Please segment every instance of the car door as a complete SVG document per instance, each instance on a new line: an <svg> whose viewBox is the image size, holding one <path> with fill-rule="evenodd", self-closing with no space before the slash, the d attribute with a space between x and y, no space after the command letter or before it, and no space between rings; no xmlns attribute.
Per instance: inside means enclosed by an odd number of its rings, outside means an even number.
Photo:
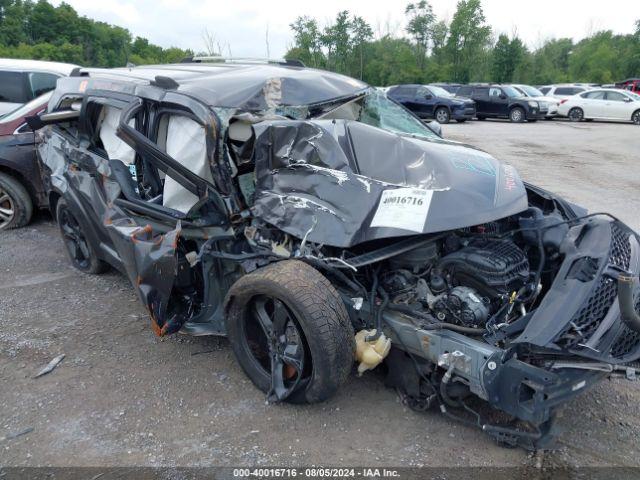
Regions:
<svg viewBox="0 0 640 480"><path fill-rule="evenodd" d="M603 118L618 120L629 120L632 114L629 99L625 94L618 92L607 91L603 103Z"/></svg>
<svg viewBox="0 0 640 480"><path fill-rule="evenodd" d="M471 98L476 102L476 114L482 116L492 116L492 108L489 96L489 87L475 87L472 94Z"/></svg>
<svg viewBox="0 0 640 480"><path fill-rule="evenodd" d="M396 87L389 92L389 96L394 100L407 108L420 117L420 110L422 107L416 100L416 88L408 85L402 85L397 87Z"/></svg>
<svg viewBox="0 0 640 480"><path fill-rule="evenodd" d="M601 90L596 90L583 93L575 96L576 101L576 105L583 109L585 118L606 118L604 109L605 97L605 92Z"/></svg>
<svg viewBox="0 0 640 480"><path fill-rule="evenodd" d="M489 109L490 113L496 116L508 116L508 97L502 89L498 87L490 87L489 90L489 98L490 96Z"/></svg>
<svg viewBox="0 0 640 480"><path fill-rule="evenodd" d="M426 87L422 86L415 89L415 96L416 108L418 109L420 118L434 118L434 108L437 101L437 97Z"/></svg>

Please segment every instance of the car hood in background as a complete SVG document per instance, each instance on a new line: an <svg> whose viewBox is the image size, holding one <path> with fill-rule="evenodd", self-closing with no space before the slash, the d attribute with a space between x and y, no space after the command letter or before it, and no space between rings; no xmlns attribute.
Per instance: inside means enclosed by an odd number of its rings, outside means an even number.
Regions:
<svg viewBox="0 0 640 480"><path fill-rule="evenodd" d="M486 223L523 211L527 208L527 197L523 184L514 168L500 163L485 152L442 140L427 140L393 133L355 121L335 120L299 121L279 120L264 122L254 125L256 135L254 151L256 182L253 211L256 216L292 235L318 243L339 247L348 247L370 240L444 231Z"/></svg>

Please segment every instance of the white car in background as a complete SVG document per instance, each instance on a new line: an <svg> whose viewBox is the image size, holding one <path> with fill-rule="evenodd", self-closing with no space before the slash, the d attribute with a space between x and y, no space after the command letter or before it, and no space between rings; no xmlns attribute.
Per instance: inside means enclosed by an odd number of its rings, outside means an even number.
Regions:
<svg viewBox="0 0 640 480"><path fill-rule="evenodd" d="M557 85L550 85L539 87L540 92L544 95L550 97L554 97L560 99L568 98L575 95L579 94L592 89L592 87L587 85L580 84L559 84Z"/></svg>
<svg viewBox="0 0 640 480"><path fill-rule="evenodd" d="M0 115L13 111L23 104L32 100L49 91L55 89L58 78L69 75L78 65L55 62L13 59L0 59Z"/></svg>
<svg viewBox="0 0 640 480"><path fill-rule="evenodd" d="M559 114L567 117L572 121L576 121L597 119L630 121L637 125L640 125L640 95L627 91L619 89L593 89L561 101L559 108Z"/></svg>
<svg viewBox="0 0 640 480"><path fill-rule="evenodd" d="M541 91L534 87L522 84L512 84L511 86L521 93L526 97L529 97L539 102L541 106L546 105L549 113L544 117L549 120L558 115L558 108L560 100L554 97L544 95Z"/></svg>

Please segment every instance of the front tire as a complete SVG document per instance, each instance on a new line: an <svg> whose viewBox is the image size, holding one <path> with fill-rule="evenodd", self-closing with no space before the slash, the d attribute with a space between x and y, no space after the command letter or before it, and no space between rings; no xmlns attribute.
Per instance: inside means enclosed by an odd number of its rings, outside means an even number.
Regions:
<svg viewBox="0 0 640 480"><path fill-rule="evenodd" d="M6 174L0 173L0 231L22 227L28 224L33 214L33 204L30 195L24 186L16 179Z"/></svg>
<svg viewBox="0 0 640 480"><path fill-rule="evenodd" d="M568 113L568 117L570 121L575 122L579 122L583 120L584 120L584 112L581 108L577 107L573 107Z"/></svg>
<svg viewBox="0 0 640 480"><path fill-rule="evenodd" d="M520 123L524 122L525 118L525 112L522 108L518 107L513 107L509 114L509 118L511 122L516 123Z"/></svg>
<svg viewBox="0 0 640 480"><path fill-rule="evenodd" d="M87 239L79 222L63 198L58 200L56 207L56 219L62 235L68 255L74 267L82 272L90 274L98 274L107 270L108 266L106 263L99 259L91 244Z"/></svg>
<svg viewBox="0 0 640 480"><path fill-rule="evenodd" d="M347 379L354 361L355 349L354 331L341 297L328 280L319 272L304 262L293 260L287 260L268 265L241 278L230 288L225 305L227 334L236 358L247 375L259 389L267 393L268 400L273 402L308 403L320 402L332 396Z"/></svg>
<svg viewBox="0 0 640 480"><path fill-rule="evenodd" d="M440 107L436 109L435 114L435 118L438 123L443 124L448 124L450 121L450 113L448 109L444 107Z"/></svg>

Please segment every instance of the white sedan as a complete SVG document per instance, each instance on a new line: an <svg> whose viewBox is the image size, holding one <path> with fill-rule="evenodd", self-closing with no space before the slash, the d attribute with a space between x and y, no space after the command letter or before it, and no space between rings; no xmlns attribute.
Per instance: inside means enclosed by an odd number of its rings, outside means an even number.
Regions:
<svg viewBox="0 0 640 480"><path fill-rule="evenodd" d="M594 89L568 98L561 101L558 111L560 115L568 117L572 121L576 121L596 119L632 121L635 125L640 125L640 95L619 89Z"/></svg>

